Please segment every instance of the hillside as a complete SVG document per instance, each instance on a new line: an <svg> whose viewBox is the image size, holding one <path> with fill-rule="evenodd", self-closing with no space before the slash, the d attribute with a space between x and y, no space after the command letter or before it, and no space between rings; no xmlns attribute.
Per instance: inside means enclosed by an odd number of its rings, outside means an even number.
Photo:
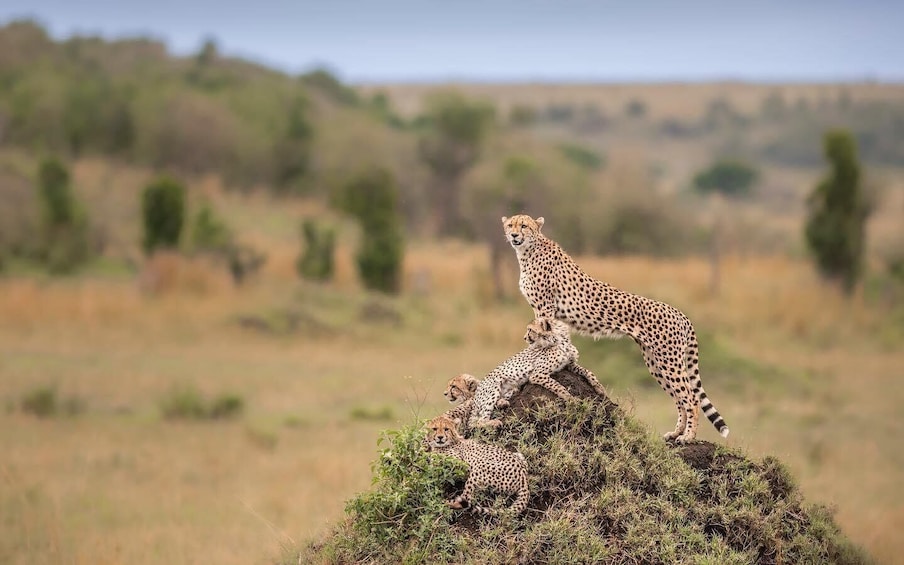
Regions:
<svg viewBox="0 0 904 565"><path fill-rule="evenodd" d="M419 443L424 434L417 424L384 434L381 453L374 465L374 488L348 502L345 519L324 539L309 546L302 554L287 557L285 562L352 563L624 563L671 564L675 563L766 564L790 563L853 564L870 562L869 558L840 532L829 509L805 503L788 470L773 456L754 462L738 451L703 441L680 447L669 446L608 398L599 398L582 379L564 371L554 376L580 399L562 406L549 391L528 384L505 411L499 433L480 431L474 436L521 452L529 462L531 498L525 515L482 518L446 508L443 501L461 492L465 472L459 462L424 453Z"/></svg>

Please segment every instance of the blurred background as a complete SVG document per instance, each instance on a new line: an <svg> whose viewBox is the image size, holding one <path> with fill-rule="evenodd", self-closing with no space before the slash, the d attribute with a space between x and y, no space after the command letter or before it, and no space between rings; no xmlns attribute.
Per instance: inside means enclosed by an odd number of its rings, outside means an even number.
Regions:
<svg viewBox="0 0 904 565"><path fill-rule="evenodd" d="M7 0L0 9L0 530L0 561L7 563L266 563L315 537L341 517L345 499L368 487L379 431L440 413L446 380L463 371L482 376L519 348L531 311L517 290L517 264L502 235L500 216L522 211L547 218L544 232L564 246L589 273L617 287L673 304L691 317L700 335L704 386L733 430L727 442L757 457L773 453L790 466L811 501L834 506L841 526L881 562L899 562L904 548L904 449L904 140L904 48L899 36L904 7L890 2L514 2L359 1L222 3ZM646 370L634 343L576 339L584 364L656 434L673 427L675 410ZM702 425L700 439L723 441Z"/></svg>

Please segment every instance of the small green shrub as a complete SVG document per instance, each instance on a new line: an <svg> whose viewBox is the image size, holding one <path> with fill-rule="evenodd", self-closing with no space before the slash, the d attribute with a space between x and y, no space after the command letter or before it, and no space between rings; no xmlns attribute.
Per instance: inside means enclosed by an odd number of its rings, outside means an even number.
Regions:
<svg viewBox="0 0 904 565"><path fill-rule="evenodd" d="M49 387L39 387L25 394L21 400L20 405L23 412L29 413L42 418L52 417L58 414L60 408L56 389Z"/></svg>
<svg viewBox="0 0 904 565"><path fill-rule="evenodd" d="M360 406L352 409L349 413L350 419L354 420L377 421L390 421L394 419L394 412L391 407L385 406L378 408L361 407Z"/></svg>
<svg viewBox="0 0 904 565"><path fill-rule="evenodd" d="M160 400L159 405L163 417L167 419L204 419L207 415L207 409L203 398L198 390L192 387L178 387L172 389Z"/></svg>
<svg viewBox="0 0 904 565"><path fill-rule="evenodd" d="M243 397L233 394L224 394L208 402L196 388L189 386L180 386L173 388L159 400L159 406L162 416L166 419L206 420L231 419L239 416L244 412L245 404Z"/></svg>
<svg viewBox="0 0 904 565"><path fill-rule="evenodd" d="M191 239L191 245L194 250L203 252L220 253L225 251L231 246L233 239L232 231L222 219L218 217L209 203L205 202L200 207L192 222Z"/></svg>
<svg viewBox="0 0 904 565"><path fill-rule="evenodd" d="M301 232L304 242L304 249L296 263L296 269L301 277L312 280L325 281L332 279L334 272L335 238L335 230L331 227L320 225L312 219L307 218L302 221Z"/></svg>
<svg viewBox="0 0 904 565"><path fill-rule="evenodd" d="M143 246L145 253L150 254L158 248L174 248L178 245L183 228L185 213L185 187L173 178L167 177L161 177L146 187L142 194L142 213L144 233Z"/></svg>
<svg viewBox="0 0 904 565"><path fill-rule="evenodd" d="M228 419L237 417L243 413L244 409L244 399L238 395L232 394L224 394L214 399L210 406L208 413L209 418L214 419Z"/></svg>
<svg viewBox="0 0 904 565"><path fill-rule="evenodd" d="M367 288L387 293L397 293L401 284L401 274L404 251L404 241L402 231L403 222L398 209L398 189L395 179L389 171L381 168L376 168L361 173L345 185L335 201L338 207L358 220L362 230L362 238L356 257L358 272Z"/></svg>
<svg viewBox="0 0 904 565"><path fill-rule="evenodd" d="M591 171L596 171L602 168L604 164L604 158L599 153L579 144L571 143L562 143L558 145L559 152L570 161L578 166Z"/></svg>
<svg viewBox="0 0 904 565"><path fill-rule="evenodd" d="M337 536L337 554L349 562L385 562L414 563L432 561L438 556L456 553L456 537L448 526L453 513L445 504L449 489L463 481L466 476L466 466L463 462L447 457L427 453L422 446L424 431L421 425L409 425L399 430L385 432L377 442L380 449L377 460L372 464L374 489L356 497L347 504L346 510L351 518L352 536ZM411 551L398 552L401 547Z"/></svg>
<svg viewBox="0 0 904 565"><path fill-rule="evenodd" d="M56 274L70 273L89 259L91 254L87 216L76 200L70 185L70 176L67 168L57 159L49 158L42 161L39 166L38 177L39 199L42 208L41 241L39 255L51 273Z"/></svg>
<svg viewBox="0 0 904 565"><path fill-rule="evenodd" d="M84 400L73 395L60 400L56 389L52 387L38 387L25 394L20 401L20 407L23 412L32 414L41 418L64 416L70 417L77 416L85 411Z"/></svg>

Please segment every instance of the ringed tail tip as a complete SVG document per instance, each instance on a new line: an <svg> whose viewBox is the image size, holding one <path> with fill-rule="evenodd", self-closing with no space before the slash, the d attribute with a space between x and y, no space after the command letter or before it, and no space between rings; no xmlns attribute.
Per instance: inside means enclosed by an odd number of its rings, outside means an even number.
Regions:
<svg viewBox="0 0 904 565"><path fill-rule="evenodd" d="M726 426L719 431L720 435L724 438L725 438L729 437L730 429Z"/></svg>

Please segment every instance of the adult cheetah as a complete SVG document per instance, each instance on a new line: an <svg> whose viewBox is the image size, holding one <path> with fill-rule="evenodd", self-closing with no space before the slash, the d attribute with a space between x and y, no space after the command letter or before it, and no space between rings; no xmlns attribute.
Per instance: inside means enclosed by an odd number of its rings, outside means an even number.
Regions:
<svg viewBox="0 0 904 565"><path fill-rule="evenodd" d="M597 338L629 336L641 347L647 368L663 389L674 399L678 413L678 420L674 431L664 434L665 440L686 443L696 438L699 407L722 436L727 437L730 430L705 393L699 374L698 341L692 324L682 312L667 304L621 290L588 276L558 244L541 233L545 218L534 219L528 214L502 218L505 236L515 250L520 268L519 288L538 317L553 317L567 323L577 332Z"/></svg>
<svg viewBox="0 0 904 565"><path fill-rule="evenodd" d="M427 435L426 442L430 451L448 455L460 459L468 465L469 473L462 493L447 503L451 507L457 509L468 509L472 512L486 514L495 514L495 510L470 503L476 488L484 487L504 493L516 493L516 499L507 510L518 515L526 509L529 495L527 466L524 456L517 452L510 452L500 447L461 437L458 432L459 423L444 416L439 416L427 423Z"/></svg>

